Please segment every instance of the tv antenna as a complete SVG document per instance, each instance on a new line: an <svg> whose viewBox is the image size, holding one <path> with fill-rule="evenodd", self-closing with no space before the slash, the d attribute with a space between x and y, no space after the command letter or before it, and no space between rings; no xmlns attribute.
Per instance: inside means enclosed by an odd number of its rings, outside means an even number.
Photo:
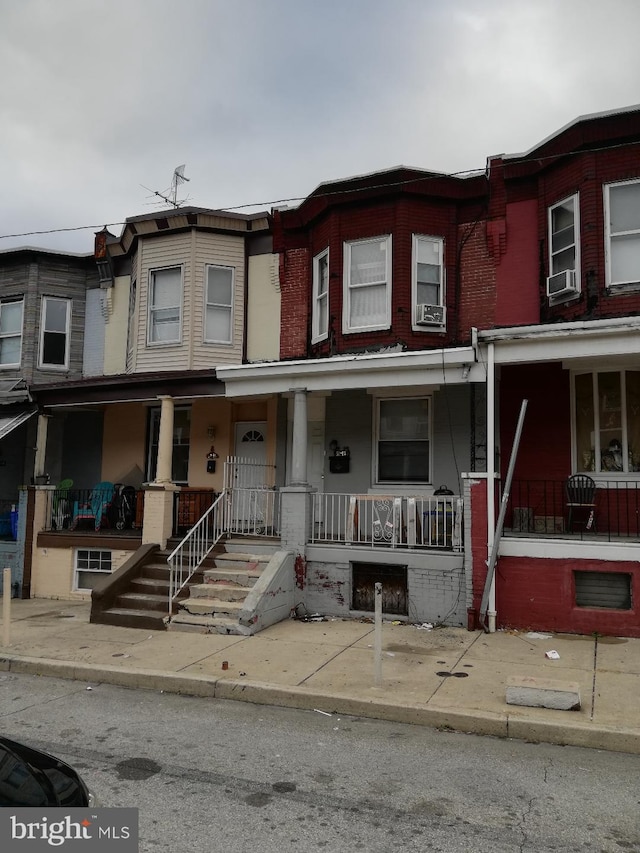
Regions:
<svg viewBox="0 0 640 853"><path fill-rule="evenodd" d="M177 199L178 191L178 187L191 179L184 176L185 164L177 166L174 170L171 185L167 190L162 191L152 190L142 185L144 189L166 202L176 209L189 200L189 196L181 199Z"/></svg>

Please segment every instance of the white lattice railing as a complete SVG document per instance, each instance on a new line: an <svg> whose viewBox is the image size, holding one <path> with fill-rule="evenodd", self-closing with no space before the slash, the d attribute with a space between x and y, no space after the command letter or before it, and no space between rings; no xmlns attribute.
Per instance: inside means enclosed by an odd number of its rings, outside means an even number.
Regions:
<svg viewBox="0 0 640 853"><path fill-rule="evenodd" d="M410 497L390 495L348 494L323 493L314 495L311 541L315 543L340 543L350 545L356 544L373 547L423 548L437 548L458 551L462 550L463 501L459 496Z"/></svg>

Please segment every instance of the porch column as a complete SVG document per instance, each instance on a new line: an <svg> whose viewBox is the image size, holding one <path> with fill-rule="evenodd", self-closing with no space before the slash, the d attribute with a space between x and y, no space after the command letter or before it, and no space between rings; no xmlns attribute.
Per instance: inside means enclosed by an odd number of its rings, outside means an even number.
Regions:
<svg viewBox="0 0 640 853"><path fill-rule="evenodd" d="M496 431L495 427L496 407L496 385L494 344L489 342L487 358L488 363L487 370L487 511L487 564L491 557L494 542L496 520L495 516L496 452ZM486 615L489 632L496 632L496 602L495 573L490 585L487 613Z"/></svg>
<svg viewBox="0 0 640 853"><path fill-rule="evenodd" d="M291 485L307 485L307 389L303 388L291 389L294 396L294 407L292 449L292 468Z"/></svg>
<svg viewBox="0 0 640 853"><path fill-rule="evenodd" d="M45 476L45 465L47 438L49 415L38 413L36 447L34 465L34 482L35 478Z"/></svg>
<svg viewBox="0 0 640 853"><path fill-rule="evenodd" d="M174 404L173 399L169 396L160 396L161 406L161 411L156 472L155 483L172 483L173 428L174 418Z"/></svg>

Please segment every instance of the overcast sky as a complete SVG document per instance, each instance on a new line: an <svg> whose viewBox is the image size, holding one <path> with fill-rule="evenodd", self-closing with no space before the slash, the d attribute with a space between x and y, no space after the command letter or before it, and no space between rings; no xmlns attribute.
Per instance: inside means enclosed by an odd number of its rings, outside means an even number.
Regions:
<svg viewBox="0 0 640 853"><path fill-rule="evenodd" d="M444 172L483 169L489 154L522 152L579 116L640 103L639 0L266 0L0 0L0 250L28 244L77 252L92 252L94 228L158 209L150 192L168 190L174 168L184 162L188 179L178 195L196 206L231 208L248 204L265 210L278 200L304 197L321 182L403 165ZM92 229L7 238L3 235L92 225Z"/></svg>

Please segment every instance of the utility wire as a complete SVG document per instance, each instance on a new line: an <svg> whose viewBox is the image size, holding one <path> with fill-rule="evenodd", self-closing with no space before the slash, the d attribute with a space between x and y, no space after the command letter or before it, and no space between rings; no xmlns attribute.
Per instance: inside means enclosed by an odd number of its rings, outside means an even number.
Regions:
<svg viewBox="0 0 640 853"><path fill-rule="evenodd" d="M215 209L224 211L235 211L253 207L272 207L279 204L303 201L307 198L321 199L344 194L345 192L354 193L412 185L449 178L486 174L488 166L480 168L468 169L451 172L432 172L405 180L353 188L343 187L337 190L313 193L308 196L296 197L249 203ZM530 163L542 164L547 161L557 160L570 155L576 156L627 147L631 145L640 145L640 140L631 140L612 145L586 148L558 152L543 156L495 155L495 159L502 157L502 165L524 165ZM4 239L52 234L127 225L127 220L105 224L46 229L10 234L0 234L0 239ZM363 175L329 182L345 185L363 179L367 175ZM398 169L405 168L410 171L412 167L397 167ZM384 171L395 171L393 168Z"/></svg>

